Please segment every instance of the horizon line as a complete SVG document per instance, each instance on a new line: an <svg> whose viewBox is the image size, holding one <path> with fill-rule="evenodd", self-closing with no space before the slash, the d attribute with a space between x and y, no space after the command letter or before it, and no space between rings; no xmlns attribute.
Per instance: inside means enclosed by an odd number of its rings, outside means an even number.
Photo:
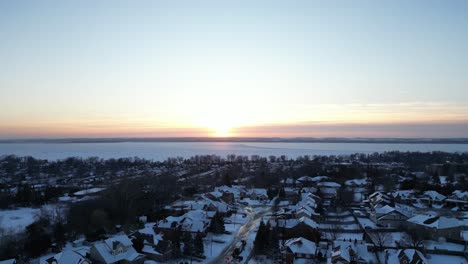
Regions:
<svg viewBox="0 0 468 264"><path fill-rule="evenodd" d="M0 143L105 143L146 142L207 142L247 142L270 143L396 143L405 143L420 144L424 143L441 144L468 144L468 137L72 137L50 138L39 138L10 138L0 139Z"/></svg>

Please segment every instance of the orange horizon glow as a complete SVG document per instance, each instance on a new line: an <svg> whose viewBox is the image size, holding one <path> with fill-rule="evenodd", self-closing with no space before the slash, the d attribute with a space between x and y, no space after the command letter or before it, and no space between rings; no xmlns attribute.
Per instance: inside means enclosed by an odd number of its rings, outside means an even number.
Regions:
<svg viewBox="0 0 468 264"><path fill-rule="evenodd" d="M374 122L347 123L335 122L304 122L293 124L269 124L231 127L224 124L214 124L207 127L194 126L190 127L143 127L124 125L116 126L108 124L104 126L45 126L0 127L0 138L6 139L15 138L75 138L124 137L205 137L220 138L243 137L357 137L468 137L468 121L439 121L437 122L402 122L396 123Z"/></svg>

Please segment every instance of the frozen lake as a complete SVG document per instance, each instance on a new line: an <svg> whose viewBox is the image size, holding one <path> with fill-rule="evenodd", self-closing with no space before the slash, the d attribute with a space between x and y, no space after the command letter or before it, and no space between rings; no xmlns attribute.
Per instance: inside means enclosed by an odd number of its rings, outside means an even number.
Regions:
<svg viewBox="0 0 468 264"><path fill-rule="evenodd" d="M242 143L238 142L123 142L121 143L0 143L0 155L14 154L20 156L31 156L43 159L61 159L72 156L79 157L90 157L95 156L103 158L137 157L161 161L169 157L182 157L187 158L196 155L214 154L224 157L231 154L250 156L255 155L265 156L273 155L277 156L285 155L291 159L303 155L337 155L357 153L370 153L396 150L403 151L417 151L426 152L435 151L458 152L468 152L468 144L395 144L373 143L279 143L265 142L261 143L251 142Z"/></svg>

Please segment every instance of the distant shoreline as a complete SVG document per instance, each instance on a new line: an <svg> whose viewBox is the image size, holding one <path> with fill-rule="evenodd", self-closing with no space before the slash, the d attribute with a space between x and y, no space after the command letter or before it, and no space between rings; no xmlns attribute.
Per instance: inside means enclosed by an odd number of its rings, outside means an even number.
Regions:
<svg viewBox="0 0 468 264"><path fill-rule="evenodd" d="M171 142L175 143L192 142L245 142L268 143L370 143L393 144L468 144L468 138L308 138L304 137L288 138L261 138L239 137L220 138L202 137L154 137L152 138L59 138L55 139L45 138L23 139L0 139L0 144L17 143L73 143L107 143L148 142Z"/></svg>

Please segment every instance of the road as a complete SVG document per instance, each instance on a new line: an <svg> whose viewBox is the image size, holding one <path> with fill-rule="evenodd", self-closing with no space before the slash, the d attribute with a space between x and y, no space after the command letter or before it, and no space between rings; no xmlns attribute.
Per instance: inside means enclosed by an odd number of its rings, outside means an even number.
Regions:
<svg viewBox="0 0 468 264"><path fill-rule="evenodd" d="M260 221L262 217L271 212L271 208L266 208L264 211L257 213L250 207L246 207L245 210L250 215L249 220L240 227L237 233L234 238L228 246L221 252L219 256L210 261L209 264L223 263L227 263L226 261L227 257L232 258L232 253L234 250L235 246L239 241L244 240L248 240L250 233L254 230L256 226Z"/></svg>

